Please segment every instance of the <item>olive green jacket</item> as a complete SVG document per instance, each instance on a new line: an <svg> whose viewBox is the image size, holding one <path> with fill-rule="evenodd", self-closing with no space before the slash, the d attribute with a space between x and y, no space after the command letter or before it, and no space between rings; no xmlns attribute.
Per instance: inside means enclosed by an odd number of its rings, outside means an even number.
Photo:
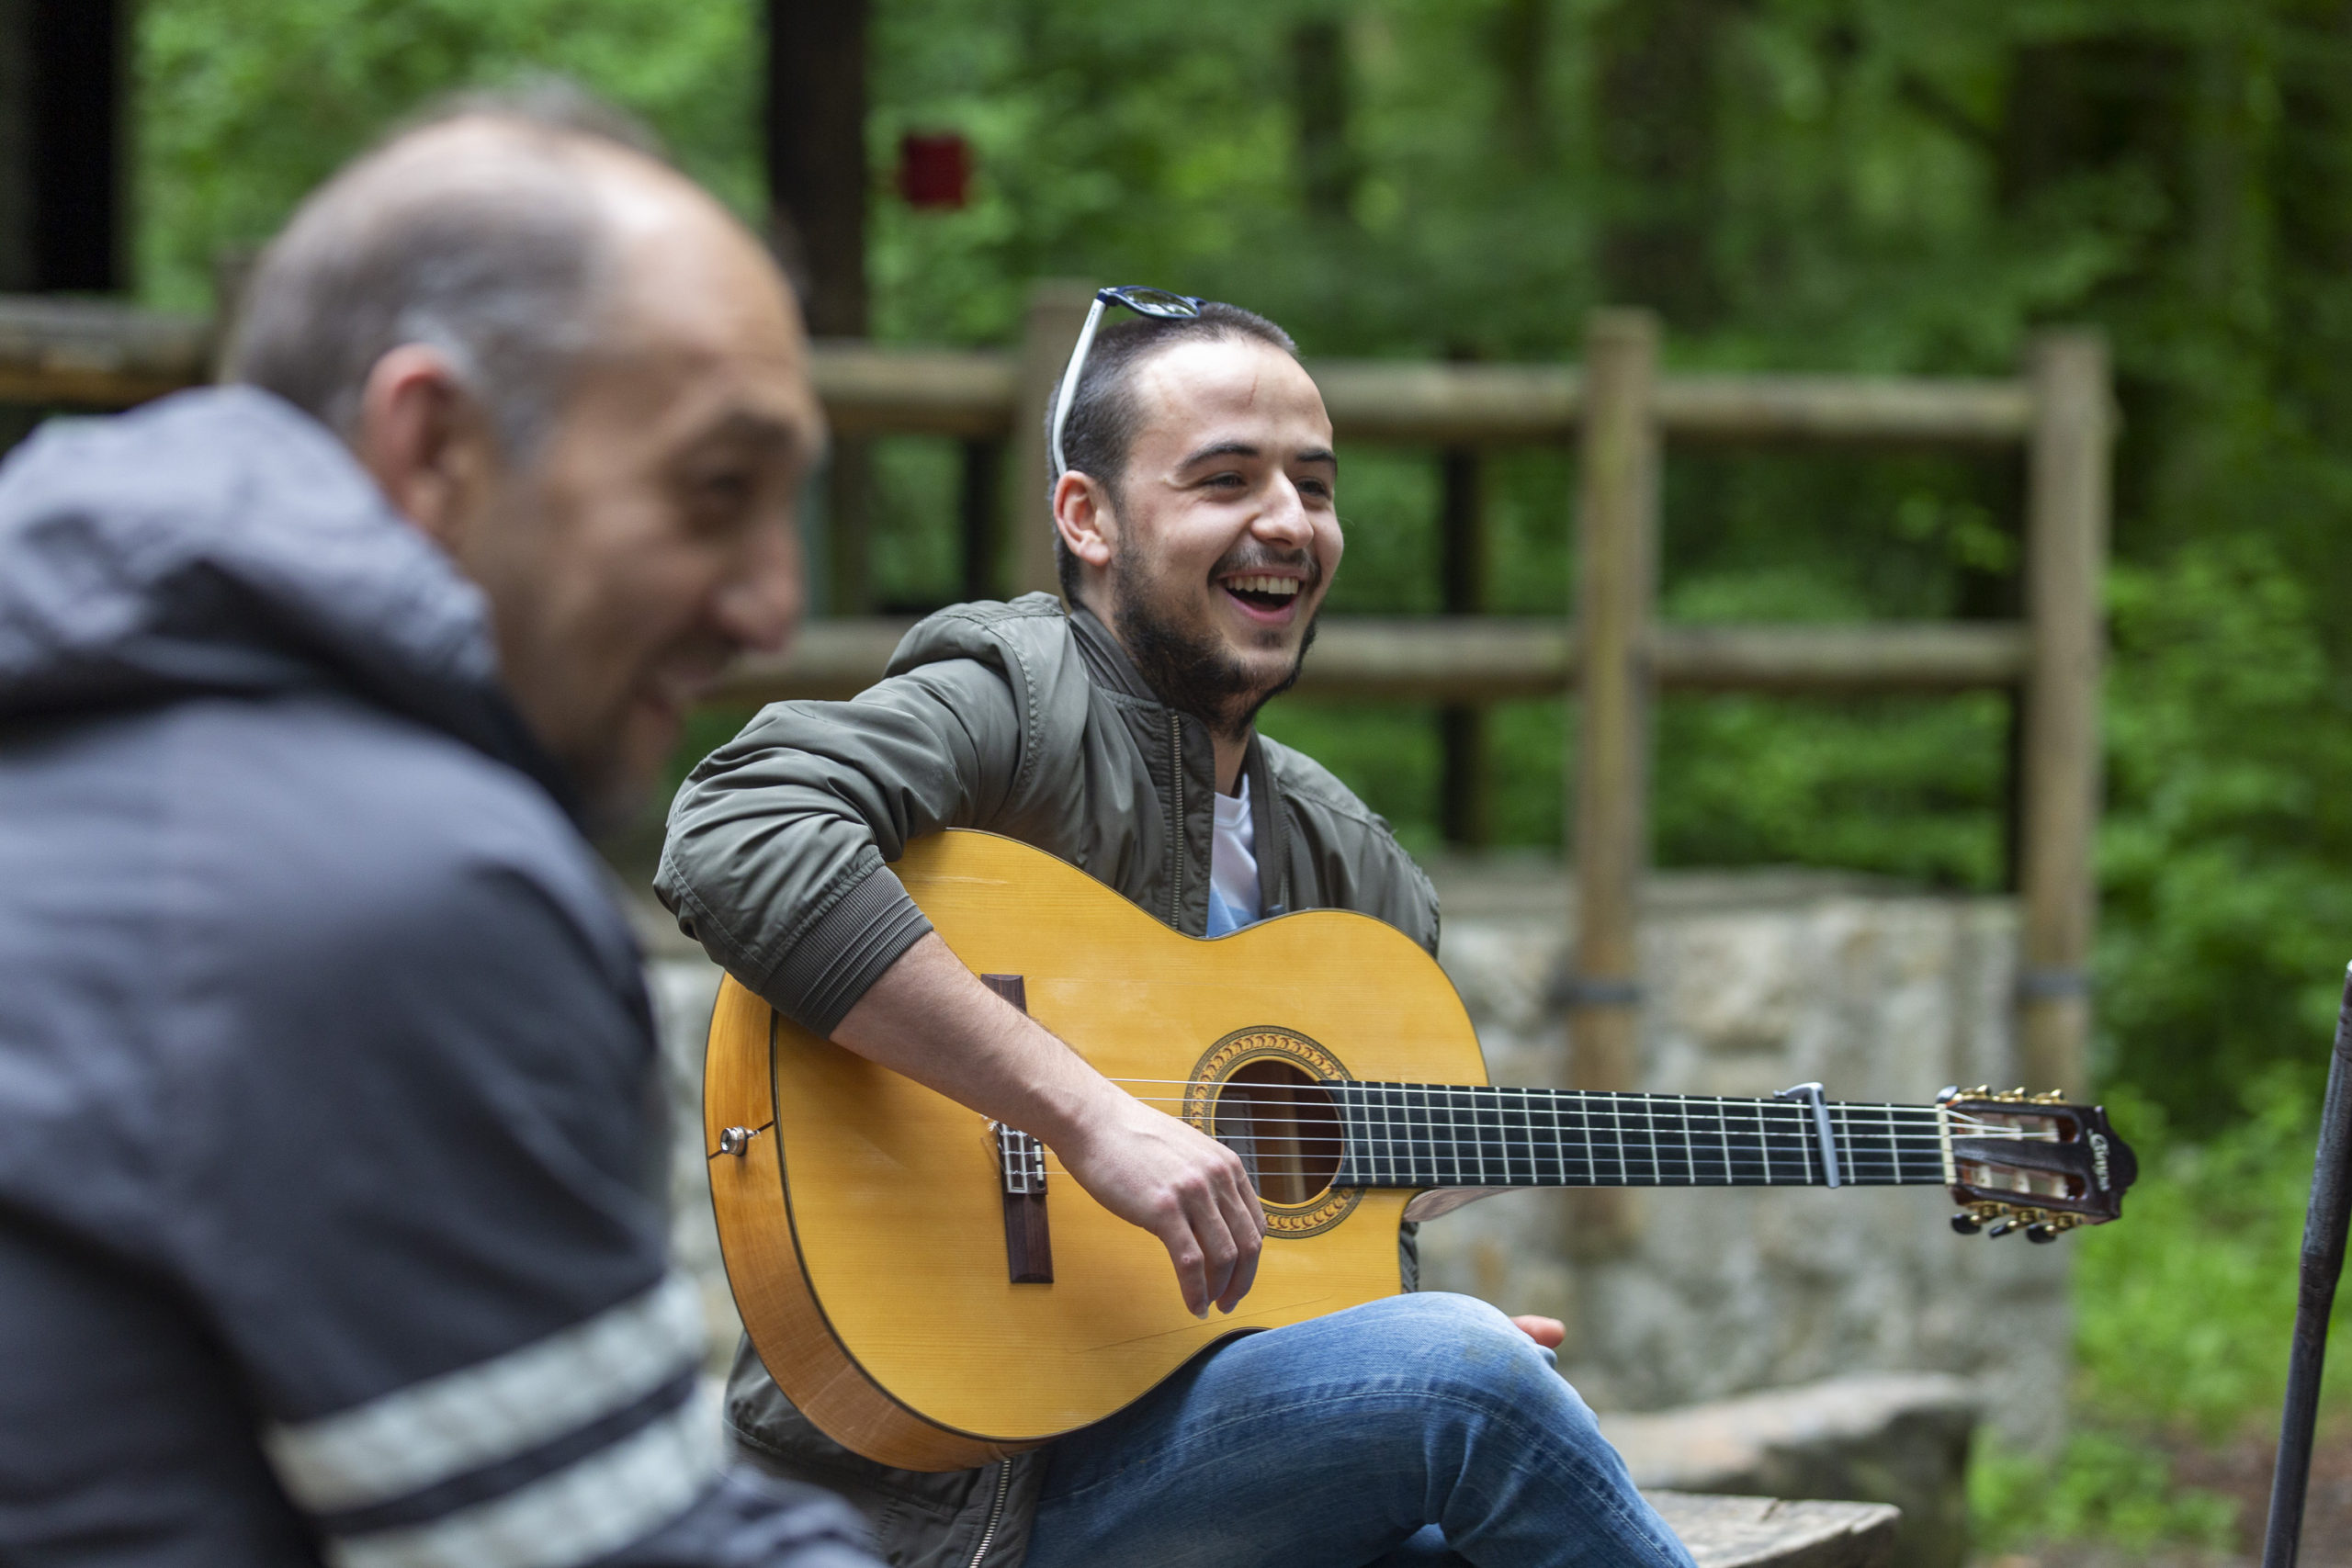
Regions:
<svg viewBox="0 0 2352 1568"><path fill-rule="evenodd" d="M916 626L897 649L883 681L851 702L775 704L695 770L674 801L656 892L714 959L803 1027L828 1036L856 1000L931 926L888 868L910 840L949 827L982 828L1027 841L1079 865L1180 931L1206 935L1216 786L1212 740L1202 721L1161 704L1100 622L1042 593L1010 603L956 605ZM729 1422L745 1452L772 1470L842 1491L873 1520L887 1560L907 1568L1018 1568L1049 1448L976 1471L933 1474L890 1470L846 1451L817 1431L784 1398L746 1345L728 1389ZM1385 825L1321 766L1262 737L1247 752L1262 912L1341 907L1385 919L1435 952L1439 910L1430 885Z"/></svg>

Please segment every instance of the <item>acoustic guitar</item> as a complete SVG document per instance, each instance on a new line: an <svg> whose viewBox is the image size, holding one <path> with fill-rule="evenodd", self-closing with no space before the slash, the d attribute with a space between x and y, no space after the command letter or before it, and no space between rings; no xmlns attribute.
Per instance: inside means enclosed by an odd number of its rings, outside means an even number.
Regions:
<svg viewBox="0 0 2352 1568"><path fill-rule="evenodd" d="M1952 1191L1956 1227L2052 1239L2066 1228L2115 1219L2136 1164L2098 1108L1974 1090L1918 1106L1829 1102L1814 1084L1770 1100L1491 1088L1471 1023L1451 982L1420 946L1382 921L1345 911L1299 911L1208 942L1178 934L1079 869L1008 838L953 829L911 844L895 872L956 955L1116 1082L1227 1144L1252 1173L1269 1225L1255 1286L1232 1314L1196 1320L1183 1307L1160 1242L1095 1204L1037 1141L799 1029L731 978L723 984L708 1039L705 1116L714 1206L729 1282L752 1344L782 1390L820 1428L850 1450L898 1468L967 1469L1089 1425L1134 1402L1216 1340L1317 1316L1399 1292L1397 1225L1490 1190L1532 1187L1937 1186Z"/></svg>

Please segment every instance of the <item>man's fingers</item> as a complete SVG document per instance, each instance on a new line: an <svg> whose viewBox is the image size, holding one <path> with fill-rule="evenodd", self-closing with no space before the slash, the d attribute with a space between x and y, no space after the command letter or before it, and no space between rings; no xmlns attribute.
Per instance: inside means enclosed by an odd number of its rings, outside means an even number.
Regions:
<svg viewBox="0 0 2352 1568"><path fill-rule="evenodd" d="M1221 1195L1221 1205L1229 1233L1237 1239L1238 1250L1236 1265L1216 1304L1228 1314L1252 1287L1262 1251L1265 1224L1261 1205L1244 1179L1230 1184Z"/></svg>
<svg viewBox="0 0 2352 1568"><path fill-rule="evenodd" d="M1539 1345L1549 1349L1557 1349L1565 1338L1565 1325L1558 1319L1532 1314L1512 1316L1511 1322Z"/></svg>
<svg viewBox="0 0 2352 1568"><path fill-rule="evenodd" d="M1173 1219L1159 1234L1170 1256L1185 1305L1196 1317L1204 1315L1209 1297L1204 1264L1204 1254L1192 1227L1179 1210Z"/></svg>
<svg viewBox="0 0 2352 1568"><path fill-rule="evenodd" d="M1241 1256L1242 1245L1228 1221L1215 1187L1207 1179L1187 1193L1187 1215L1204 1253L1203 1277L1205 1289L1197 1303L1187 1299L1196 1316L1204 1316L1210 1304L1226 1299Z"/></svg>

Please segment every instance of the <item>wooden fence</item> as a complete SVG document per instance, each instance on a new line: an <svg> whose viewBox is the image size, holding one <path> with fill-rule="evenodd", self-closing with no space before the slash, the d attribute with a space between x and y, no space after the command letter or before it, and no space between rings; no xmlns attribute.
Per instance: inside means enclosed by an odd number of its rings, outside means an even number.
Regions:
<svg viewBox="0 0 2352 1568"><path fill-rule="evenodd" d="M2023 703L2016 829L2023 943L2017 1000L2026 1075L2034 1088L2083 1091L2099 755L2098 711L2112 415L2107 355L2093 334L2057 331L2036 339L2019 378L1990 380L1659 373L1657 325L1644 312L1605 310L1591 319L1582 371L1573 367L1311 361L1340 440L1464 448L1577 444L1577 603L1556 618L1336 618L1326 625L1298 691L1308 695L1412 697L1458 704L1568 691L1578 698L1570 800L1578 905L1574 971L1562 990L1573 1020L1573 1077L1581 1087L1620 1088L1634 1082L1637 894L1647 862L1646 780L1652 701L1660 689L1795 694L2013 690ZM1691 627L1659 625L1655 615L1660 461L1669 445L2024 449L2029 462L2022 622ZM1018 351L955 353L820 342L812 376L836 431L850 437L925 434L1013 446L1017 587L1054 587L1041 430L1045 404L1091 295L1079 285L1040 285ZM119 407L208 378L211 339L207 322L87 304L0 299L0 401ZM723 694L735 700L850 694L876 679L905 623L854 617L811 622L789 657L744 661ZM1614 1213L1604 1199L1586 1220L1605 1232Z"/></svg>

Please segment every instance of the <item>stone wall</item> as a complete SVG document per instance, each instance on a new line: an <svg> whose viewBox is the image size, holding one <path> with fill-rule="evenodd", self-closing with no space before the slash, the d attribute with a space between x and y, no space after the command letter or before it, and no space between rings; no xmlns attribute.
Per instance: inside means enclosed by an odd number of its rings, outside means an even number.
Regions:
<svg viewBox="0 0 2352 1568"><path fill-rule="evenodd" d="M1630 1253L1606 1261L1574 1261L1565 1195L1533 1190L1487 1199L1423 1228L1424 1286L1476 1293L1512 1311L1557 1315L1570 1325L1562 1368L1599 1408L1649 1410L1863 1371L1955 1372L1975 1383L1988 1421L2017 1440L2047 1441L2063 1423L2070 1325L2065 1292L2068 1247L1954 1235L1940 1189L1654 1190L1634 1195L1639 1235ZM2013 1083L2016 915L2009 900L1940 895L1834 873L1661 874L1645 900L1641 961L1645 998L1640 1089L1697 1094L1760 1095L1818 1078L1834 1099L1924 1102L1947 1084ZM1548 999L1571 933L1570 896L1556 863L1490 861L1434 868L1445 910L1442 958L1477 1025L1496 1082L1565 1085L1566 1020Z"/></svg>
<svg viewBox="0 0 2352 1568"><path fill-rule="evenodd" d="M1655 1191L1636 1196L1640 1237L1630 1254L1604 1262L1572 1261L1562 1194L1523 1191L1483 1201L1424 1226L1425 1282L1568 1322L1562 1367L1599 1408L1645 1411L1859 1371L1947 1371L1972 1380L1990 1422L2020 1440L2045 1441L2063 1422L2068 1321L2064 1292L2067 1248L1953 1235L1940 1190ZM1835 874L1665 874L1654 879L1645 914L1643 1089L1705 1094L1758 1095L1816 1077L1838 1099L1927 1101L1946 1083L2014 1082L2011 1012L2017 921L2007 900L1935 895ZM1565 1021L1548 998L1569 938L1568 892L1555 863L1496 859L1433 868L1446 908L1442 958L1477 1023L1496 1082L1556 1086L1566 1081ZM699 1061L718 973L651 909L643 921L679 1115L676 1170L678 1255L704 1280L717 1347L730 1347L737 1331L711 1228L699 1135Z"/></svg>

